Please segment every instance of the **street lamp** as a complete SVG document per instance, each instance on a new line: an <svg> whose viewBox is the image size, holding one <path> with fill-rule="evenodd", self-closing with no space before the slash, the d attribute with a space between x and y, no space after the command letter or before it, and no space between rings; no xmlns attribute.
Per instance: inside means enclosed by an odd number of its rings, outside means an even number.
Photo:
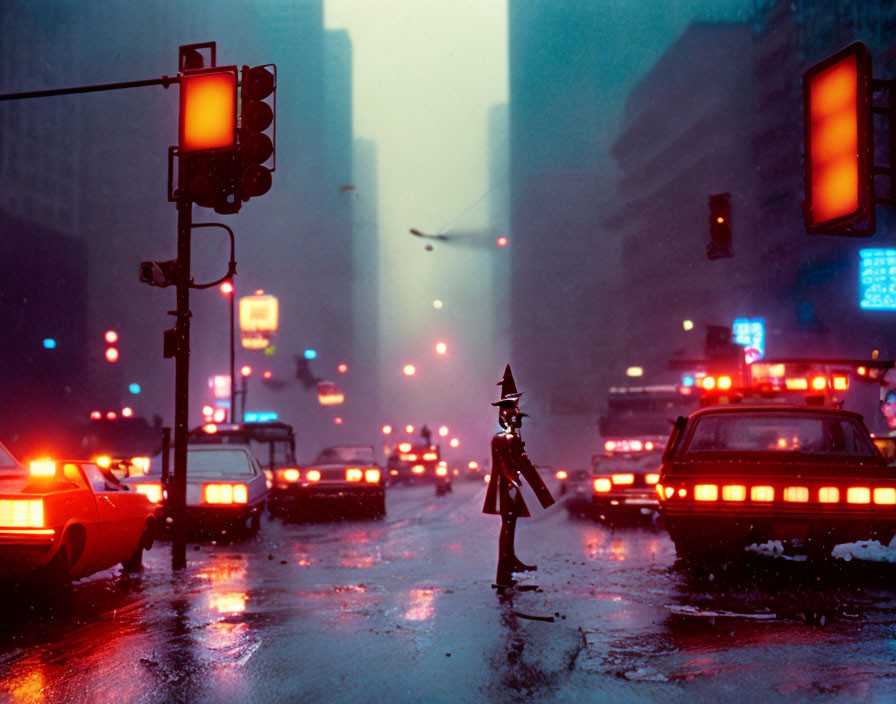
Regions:
<svg viewBox="0 0 896 704"><path fill-rule="evenodd" d="M229 298L230 314L230 378L231 382L230 405L232 415L235 415L235 409L236 396L234 366L235 325L234 302L234 287L232 279L228 279L220 285L220 289L223 294Z"/></svg>

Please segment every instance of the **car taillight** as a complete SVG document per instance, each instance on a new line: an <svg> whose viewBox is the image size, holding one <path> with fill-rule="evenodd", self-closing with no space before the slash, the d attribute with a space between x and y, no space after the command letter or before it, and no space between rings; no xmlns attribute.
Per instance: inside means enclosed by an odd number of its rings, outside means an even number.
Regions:
<svg viewBox="0 0 896 704"><path fill-rule="evenodd" d="M656 485L659 481L660 475L657 473L650 473L645 476L645 480L646 484L651 485Z"/></svg>
<svg viewBox="0 0 896 704"><path fill-rule="evenodd" d="M42 499L1 499L0 504L0 526L16 528L44 528L44 507Z"/></svg>
<svg viewBox="0 0 896 704"><path fill-rule="evenodd" d="M282 471L282 476L285 481L290 482L294 482L298 481L300 477L300 473L298 469L294 468L288 468Z"/></svg>
<svg viewBox="0 0 896 704"><path fill-rule="evenodd" d="M820 503L838 503L840 499L840 493L838 487L820 487L818 494L819 498L818 499Z"/></svg>
<svg viewBox="0 0 896 704"><path fill-rule="evenodd" d="M634 483L634 475L629 473L625 474L615 474L611 475L612 480L613 484L625 485L629 485Z"/></svg>
<svg viewBox="0 0 896 704"><path fill-rule="evenodd" d="M363 477L363 472L358 468L348 468L345 475L346 481L351 482L360 482Z"/></svg>
<svg viewBox="0 0 896 704"><path fill-rule="evenodd" d="M447 467L443 466L438 466L435 471L436 475L442 477L447 476L448 472Z"/></svg>
<svg viewBox="0 0 896 704"><path fill-rule="evenodd" d="M787 502L808 502L809 494L807 487L797 486L792 486L783 488L783 500Z"/></svg>
<svg viewBox="0 0 896 704"><path fill-rule="evenodd" d="M141 483L135 485L136 492L140 493L146 496L148 500L154 503L160 503L163 498L163 490L161 484L153 483Z"/></svg>
<svg viewBox="0 0 896 704"><path fill-rule="evenodd" d="M365 482L370 483L379 483L381 476L380 469L371 468L365 470L364 474L364 478Z"/></svg>
<svg viewBox="0 0 896 704"><path fill-rule="evenodd" d="M869 488L865 487L851 487L847 489L847 503L862 504L867 504L871 502L871 492Z"/></svg>
<svg viewBox="0 0 896 704"><path fill-rule="evenodd" d="M874 504L881 504L892 505L896 504L896 489L892 488L875 488L873 492Z"/></svg>
<svg viewBox="0 0 896 704"><path fill-rule="evenodd" d="M320 481L321 477L321 473L318 469L313 469L307 471L305 475L306 480L310 482L316 482Z"/></svg>
<svg viewBox="0 0 896 704"><path fill-rule="evenodd" d="M438 459L438 457L437 453L431 452L427 452L423 454L422 459L429 461Z"/></svg>
<svg viewBox="0 0 896 704"><path fill-rule="evenodd" d="M604 477L600 477L594 479L593 483L594 491L600 493L609 492L612 488L612 483L610 478Z"/></svg>
<svg viewBox="0 0 896 704"><path fill-rule="evenodd" d="M705 484L703 485L695 485L694 490L694 498L698 501L714 501L718 499L718 486L713 484Z"/></svg>
<svg viewBox="0 0 896 704"><path fill-rule="evenodd" d="M414 465L412 468L412 473L417 474L421 474L425 471L423 465Z"/></svg>
<svg viewBox="0 0 896 704"><path fill-rule="evenodd" d="M29 472L32 477L51 477L55 475L56 471L56 464L53 460L47 459L31 461L29 467Z"/></svg>
<svg viewBox="0 0 896 704"><path fill-rule="evenodd" d="M774 500L775 492L774 488L771 486L765 486L762 485L758 486L752 486L750 492L750 497L752 501L763 502L770 502Z"/></svg>
<svg viewBox="0 0 896 704"><path fill-rule="evenodd" d="M151 465L151 461L150 457L140 456L135 457L131 458L131 464L140 471L140 474L145 475L148 473Z"/></svg>
<svg viewBox="0 0 896 704"><path fill-rule="evenodd" d="M746 486L742 485L724 485L722 488L722 499L725 501L744 501L746 498Z"/></svg>
<svg viewBox="0 0 896 704"><path fill-rule="evenodd" d="M248 502L248 493L246 484L205 484L203 490L204 503L213 504L244 504Z"/></svg>
<svg viewBox="0 0 896 704"><path fill-rule="evenodd" d="M568 474L566 471L562 470L558 470L556 473L556 478L560 480L564 480L568 478Z"/></svg>
<svg viewBox="0 0 896 704"><path fill-rule="evenodd" d="M389 471L389 472L391 476L396 476L400 473L399 472L397 469L393 469Z"/></svg>

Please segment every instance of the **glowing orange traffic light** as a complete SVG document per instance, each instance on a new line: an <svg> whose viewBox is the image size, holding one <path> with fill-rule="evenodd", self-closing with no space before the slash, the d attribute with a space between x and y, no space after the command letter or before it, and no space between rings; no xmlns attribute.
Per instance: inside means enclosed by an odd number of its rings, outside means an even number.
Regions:
<svg viewBox="0 0 896 704"><path fill-rule="evenodd" d="M803 89L805 132L805 199L804 214L806 231L812 233L869 236L875 232L872 167L873 163L873 131L871 105L871 55L863 43L856 42L811 68L803 75Z"/></svg>
<svg viewBox="0 0 896 704"><path fill-rule="evenodd" d="M179 149L181 153L227 148L236 146L237 67L185 70L180 77Z"/></svg>

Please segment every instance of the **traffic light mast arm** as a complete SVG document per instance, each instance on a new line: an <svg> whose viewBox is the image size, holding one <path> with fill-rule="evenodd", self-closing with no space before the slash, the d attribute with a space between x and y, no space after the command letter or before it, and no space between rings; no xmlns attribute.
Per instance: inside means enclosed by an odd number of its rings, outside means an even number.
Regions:
<svg viewBox="0 0 896 704"><path fill-rule="evenodd" d="M101 84L57 89L53 89L15 93L0 94L0 102L6 101L49 97L124 89L160 85L166 89L173 84L179 83L179 78L165 75L161 78L105 84Z"/></svg>

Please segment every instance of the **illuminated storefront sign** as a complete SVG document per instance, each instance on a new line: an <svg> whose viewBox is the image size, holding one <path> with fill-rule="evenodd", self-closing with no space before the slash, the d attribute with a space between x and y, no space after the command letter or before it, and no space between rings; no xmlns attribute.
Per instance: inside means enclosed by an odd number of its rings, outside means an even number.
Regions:
<svg viewBox="0 0 896 704"><path fill-rule="evenodd" d="M864 249L859 251L859 270L860 308L868 310L896 310L896 249Z"/></svg>

